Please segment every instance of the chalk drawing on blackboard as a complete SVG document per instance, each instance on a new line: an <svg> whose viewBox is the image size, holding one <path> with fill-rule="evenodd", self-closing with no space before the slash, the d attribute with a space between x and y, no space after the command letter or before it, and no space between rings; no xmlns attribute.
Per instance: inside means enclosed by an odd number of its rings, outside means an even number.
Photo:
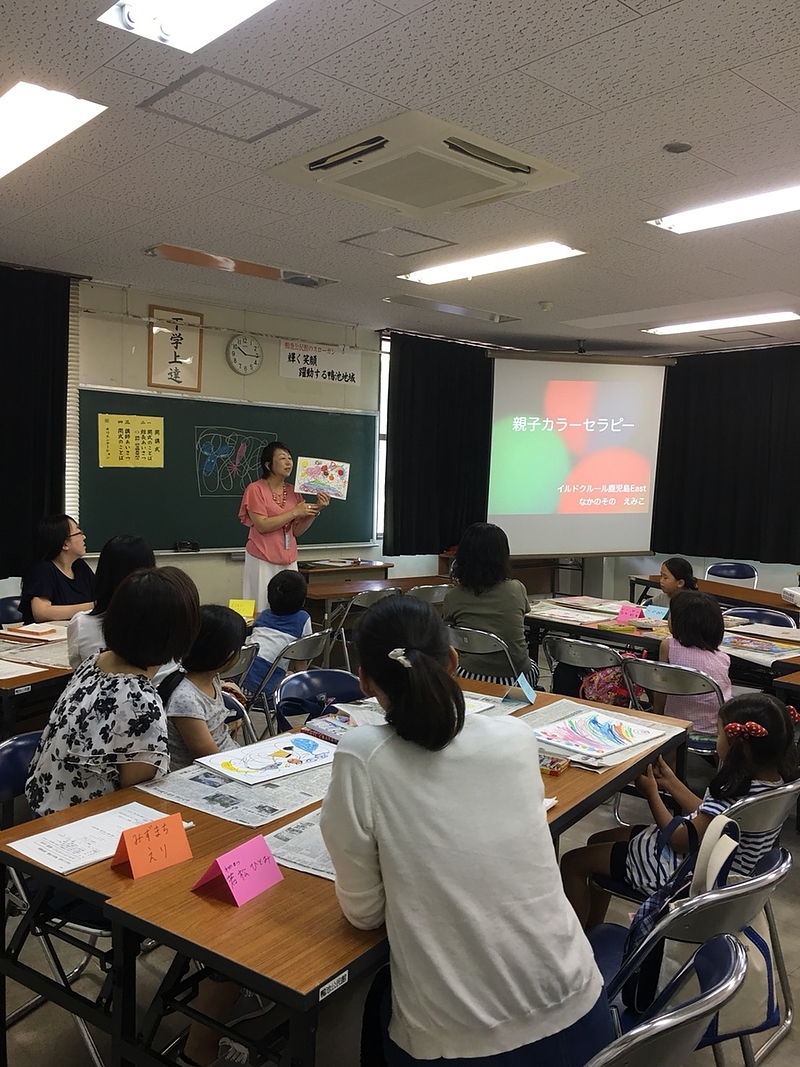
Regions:
<svg viewBox="0 0 800 1067"><path fill-rule="evenodd" d="M261 477L259 461L261 451L268 443L277 439L277 434L269 432L256 432L221 426L195 427L197 483L200 497L239 497L249 483Z"/></svg>

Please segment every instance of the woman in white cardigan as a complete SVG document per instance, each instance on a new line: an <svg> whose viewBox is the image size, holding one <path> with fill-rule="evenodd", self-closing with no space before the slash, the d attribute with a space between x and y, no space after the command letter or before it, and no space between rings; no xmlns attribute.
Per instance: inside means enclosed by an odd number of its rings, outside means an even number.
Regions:
<svg viewBox="0 0 800 1067"><path fill-rule="evenodd" d="M452 676L458 661L441 620L431 606L407 597L381 600L363 616L355 634L363 692L376 697L386 712L386 725L361 727L340 741L322 814L322 831L336 870L336 890L344 915L357 928L372 929L385 922L390 946L391 996L384 997L384 1054L391 1067L434 1063L454 1067L525 1067L546 1062L557 1067L580 1067L615 1037L609 1011L593 953L565 896L545 815L534 732L517 719L464 714L464 698Z"/></svg>

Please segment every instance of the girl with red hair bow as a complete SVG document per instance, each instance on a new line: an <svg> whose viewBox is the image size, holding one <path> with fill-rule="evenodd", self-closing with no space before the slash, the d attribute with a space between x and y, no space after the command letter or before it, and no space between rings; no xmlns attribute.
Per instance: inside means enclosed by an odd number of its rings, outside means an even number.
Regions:
<svg viewBox="0 0 800 1067"><path fill-rule="evenodd" d="M717 739L718 770L702 799L693 793L660 756L635 783L647 799L656 824L652 826L619 827L593 835L585 847L566 853L560 863L566 892L584 926L602 922L610 898L591 883L595 874L607 875L650 895L675 871L689 848L687 829L682 825L673 833L666 848L659 852L659 834L674 817L662 798L663 791L671 795L692 822L700 839L712 819L737 801L780 786L799 777L797 747L794 737L794 725L800 721L799 713L771 695L755 691L729 700L719 709ZM747 876L775 843L776 832L742 832L738 849L731 868L733 874Z"/></svg>

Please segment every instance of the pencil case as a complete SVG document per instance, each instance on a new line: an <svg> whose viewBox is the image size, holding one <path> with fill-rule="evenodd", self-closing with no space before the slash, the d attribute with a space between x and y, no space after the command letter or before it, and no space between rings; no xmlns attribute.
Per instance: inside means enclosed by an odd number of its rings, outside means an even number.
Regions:
<svg viewBox="0 0 800 1067"><path fill-rule="evenodd" d="M559 776L566 770L569 765L569 759L567 758L550 755L539 752L539 764L541 773L550 776Z"/></svg>

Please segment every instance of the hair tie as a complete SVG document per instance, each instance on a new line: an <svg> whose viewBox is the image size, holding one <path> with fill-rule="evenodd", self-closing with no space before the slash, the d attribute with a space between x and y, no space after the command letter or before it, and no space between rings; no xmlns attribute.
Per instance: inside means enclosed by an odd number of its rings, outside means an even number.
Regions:
<svg viewBox="0 0 800 1067"><path fill-rule="evenodd" d="M412 664L406 653L408 651L404 648L395 648L388 653L388 658L396 661L402 665L405 669L411 669Z"/></svg>
<svg viewBox="0 0 800 1067"><path fill-rule="evenodd" d="M745 737L750 737L755 738L767 736L769 732L765 727L753 721L749 721L745 723L738 723L736 722L728 724L724 727L726 735L730 738Z"/></svg>
<svg viewBox="0 0 800 1067"><path fill-rule="evenodd" d="M787 705L787 711L789 712L790 718L793 724L797 724L800 723L800 714L794 706Z"/></svg>

